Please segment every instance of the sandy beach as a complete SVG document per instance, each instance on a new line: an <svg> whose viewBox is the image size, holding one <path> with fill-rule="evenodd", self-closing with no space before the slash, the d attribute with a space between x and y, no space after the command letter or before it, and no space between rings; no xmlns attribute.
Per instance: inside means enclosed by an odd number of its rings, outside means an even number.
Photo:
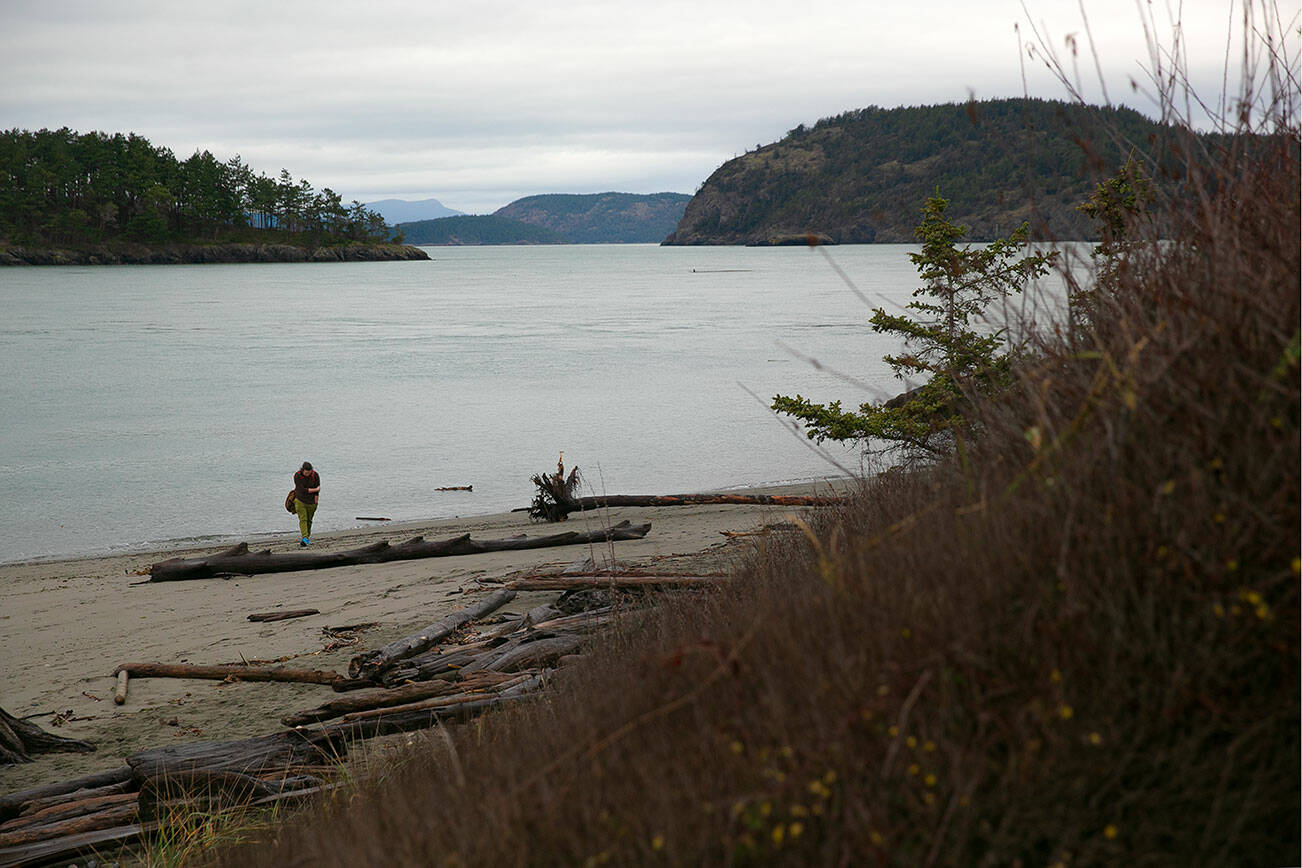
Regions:
<svg viewBox="0 0 1302 868"><path fill-rule="evenodd" d="M213 664L274 661L293 668L346 671L350 657L410 633L493 592L501 581L530 572L563 568L592 556L599 565L610 561L612 545L547 548L232 578L153 583L142 572L161 559L215 552L226 546L0 566L0 706L54 733L94 743L94 754L43 754L30 764L0 767L0 794L122 766L128 754L181 741L243 738L279 731L281 716L328 700L331 688L316 685L219 682L160 678L132 679L126 704L115 706L113 669L125 662ZM678 572L704 572L724 569L743 551L745 538L727 538L724 531L746 531L789 520L794 510L778 506L696 505L652 508L624 508L577 514L564 525L533 524L523 512L391 525L317 536L313 547L327 551L352 548L382 539L395 543L421 534L431 541L467 533L478 540L543 535L561 530L593 530L624 519L653 524L645 539L612 544L618 565ZM521 613L559 595L556 591L520 594L502 613ZM314 608L321 614L278 622L250 622L248 614ZM828 495L828 481L759 489L766 493ZM256 549L297 550L295 534L248 540ZM346 644L322 629L368 623L377 625L354 634L361 644Z"/></svg>

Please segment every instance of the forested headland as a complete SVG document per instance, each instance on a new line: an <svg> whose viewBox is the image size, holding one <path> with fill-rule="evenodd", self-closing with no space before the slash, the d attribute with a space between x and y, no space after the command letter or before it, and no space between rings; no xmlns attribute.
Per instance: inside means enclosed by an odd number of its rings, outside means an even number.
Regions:
<svg viewBox="0 0 1302 868"><path fill-rule="evenodd" d="M832 243L910 243L921 204L938 192L952 203L952 219L968 227L972 239L985 241L1007 235L1025 221L1036 239L1092 240L1097 230L1078 208L1101 180L1115 173L1135 145L1148 149L1171 136L1169 129L1124 106L1104 108L1039 99L1003 99L977 102L895 108L866 107L793 128L781 141L758 148L723 164L701 185L666 244L800 244L808 233Z"/></svg>
<svg viewBox="0 0 1302 868"><path fill-rule="evenodd" d="M423 252L392 243L384 218L355 201L348 205L329 187L320 189L282 169L277 178L256 172L236 156L222 162L205 150L179 160L172 151L133 133L78 132L63 129L33 131L11 129L0 133L0 264L87 262L319 261L426 258Z"/></svg>

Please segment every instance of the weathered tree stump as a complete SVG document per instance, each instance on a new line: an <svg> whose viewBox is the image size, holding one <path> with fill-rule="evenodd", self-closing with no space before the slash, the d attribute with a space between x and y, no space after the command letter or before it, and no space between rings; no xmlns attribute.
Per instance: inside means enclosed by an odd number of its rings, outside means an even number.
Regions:
<svg viewBox="0 0 1302 868"><path fill-rule="evenodd" d="M53 735L26 721L12 716L0 707L0 764L15 764L32 762L32 754L59 752L92 752L96 749L94 745L87 742Z"/></svg>

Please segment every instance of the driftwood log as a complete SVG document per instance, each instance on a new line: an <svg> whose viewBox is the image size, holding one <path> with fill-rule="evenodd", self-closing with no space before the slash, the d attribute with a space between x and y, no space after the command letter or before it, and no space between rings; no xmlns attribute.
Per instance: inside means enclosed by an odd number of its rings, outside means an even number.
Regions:
<svg viewBox="0 0 1302 868"><path fill-rule="evenodd" d="M531 518L553 521L565 520L569 513L598 510L609 507L646 507L719 504L726 505L768 505L793 507L822 506L839 503L841 498L828 497L788 495L696 494L678 494L674 495L612 495L588 496L573 498L564 497L540 504L536 501L530 509Z"/></svg>
<svg viewBox="0 0 1302 868"><path fill-rule="evenodd" d="M456 683L441 680L421 682L391 689L370 691L327 702L315 708L288 715L281 722L288 727L297 727L341 717L347 714L381 708L399 706L426 699L491 687L513 679L512 675L494 672L486 672Z"/></svg>
<svg viewBox="0 0 1302 868"><path fill-rule="evenodd" d="M59 835L29 844L9 847L0 847L0 866L29 866L46 865L62 857L73 857L86 852L104 852L110 849L129 844L146 834L153 832L159 827L158 823L137 824L131 823L93 831Z"/></svg>
<svg viewBox="0 0 1302 868"><path fill-rule="evenodd" d="M301 610L292 610L280 612L256 613L247 615L247 620L254 622L273 622L311 616L321 613L316 609L303 609Z"/></svg>
<svg viewBox="0 0 1302 868"><path fill-rule="evenodd" d="M516 590L509 588L504 588L472 606L454 613L414 634L395 641L377 650L357 655L349 663L349 674L351 678L374 678L382 672L402 660L419 654L431 648L467 623L492 612L516 597Z"/></svg>
<svg viewBox="0 0 1302 868"><path fill-rule="evenodd" d="M207 665L144 663L124 663L116 668L114 674L128 673L132 678L185 678L207 680L222 680L231 679L244 681L306 683L333 685L343 677L337 673L327 670L302 670L277 667L264 667L232 664L224 665Z"/></svg>
<svg viewBox="0 0 1302 868"><path fill-rule="evenodd" d="M356 721L406 715L411 712L432 711L445 714L469 707L479 708L484 700L494 698L489 694L477 692L462 692L446 696L432 698L397 706L388 706L348 713L342 716L342 721L346 723ZM512 687L527 683L534 674L526 674L512 679L510 683Z"/></svg>
<svg viewBox="0 0 1302 868"><path fill-rule="evenodd" d="M22 804L20 816L25 817L37 814L52 806L102 797L127 793L133 789L128 779L118 783L93 788L76 790L71 793L31 799Z"/></svg>
<svg viewBox="0 0 1302 868"><path fill-rule="evenodd" d="M530 549L599 542L641 539L650 530L650 523L634 525L626 521L611 527L588 532L570 532L532 538L524 536L495 540L474 540L468 534L440 541L428 541L419 536L397 545L382 541L360 548L337 552L252 552L244 542L215 555L195 558L173 558L153 564L149 570L151 582L199 579L230 575L252 575L291 571L320 569L340 566L370 564L435 557L468 555L487 552Z"/></svg>
<svg viewBox="0 0 1302 868"><path fill-rule="evenodd" d="M97 748L88 742L52 735L34 724L12 716L0 707L0 765L32 762L32 754L59 752L92 752Z"/></svg>
<svg viewBox="0 0 1302 868"><path fill-rule="evenodd" d="M136 802L137 796L135 792L124 792L115 793L59 802L37 810L25 810L20 817L0 824L0 834L77 818L96 813L108 808Z"/></svg>
<svg viewBox="0 0 1302 868"><path fill-rule="evenodd" d="M491 696L451 705L415 711L396 713L362 719L342 720L324 725L319 732L351 741L431 728L442 721L455 721L468 720L486 711L523 700L532 699L530 695Z"/></svg>
<svg viewBox="0 0 1302 868"><path fill-rule="evenodd" d="M531 577L512 581L509 586L523 592L554 590L648 590L664 588L710 587L727 579L721 577L671 575L617 576L558 576Z"/></svg>
<svg viewBox="0 0 1302 868"><path fill-rule="evenodd" d="M134 778L139 781L200 772L230 772L253 776L330 763L345 755L348 748L336 734L304 730L291 730L243 740L194 742L144 751L126 758Z"/></svg>
<svg viewBox="0 0 1302 868"><path fill-rule="evenodd" d="M83 815L43 825L31 826L7 832L0 832L0 854L6 849L68 835L73 835L101 830L132 823L137 819L138 813L137 803L133 800L126 804L117 805L92 814ZM1 864L15 864L7 861Z"/></svg>
<svg viewBox="0 0 1302 868"><path fill-rule="evenodd" d="M79 794L125 783L131 780L132 775L129 766L96 773L67 781L41 785L36 787L0 796L0 820L16 816L29 805L35 802L45 802L51 798Z"/></svg>
<svg viewBox="0 0 1302 868"><path fill-rule="evenodd" d="M573 635L545 637L504 648L489 659L485 660L483 667L484 671L505 672L518 672L522 670L555 665L557 660L578 650L583 640L581 636ZM467 666L469 672L477 671Z"/></svg>

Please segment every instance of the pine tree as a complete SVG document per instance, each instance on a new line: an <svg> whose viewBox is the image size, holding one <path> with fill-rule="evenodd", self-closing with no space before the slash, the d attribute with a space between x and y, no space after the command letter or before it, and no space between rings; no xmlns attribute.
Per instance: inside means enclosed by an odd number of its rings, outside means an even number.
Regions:
<svg viewBox="0 0 1302 868"><path fill-rule="evenodd" d="M909 314L891 314L875 308L869 323L875 332L896 334L903 338L905 352L883 358L906 384L926 377L924 384L888 401L862 404L857 411L843 409L839 401L820 405L801 397L774 396L772 409L803 421L810 440L862 441L867 448L876 439L916 454L936 454L944 449L954 430L963 425L962 406L971 395L994 392L1007 385L1008 365L1005 328L991 328L984 315L993 302L1020 291L1026 282L1048 273L1054 253L1018 255L1027 242L1028 228L1025 223L1010 235L981 248L959 247L967 228L950 222L945 213L949 203L937 193L924 205L922 221L914 231L922 244L922 252L909 255L924 282L907 306Z"/></svg>

